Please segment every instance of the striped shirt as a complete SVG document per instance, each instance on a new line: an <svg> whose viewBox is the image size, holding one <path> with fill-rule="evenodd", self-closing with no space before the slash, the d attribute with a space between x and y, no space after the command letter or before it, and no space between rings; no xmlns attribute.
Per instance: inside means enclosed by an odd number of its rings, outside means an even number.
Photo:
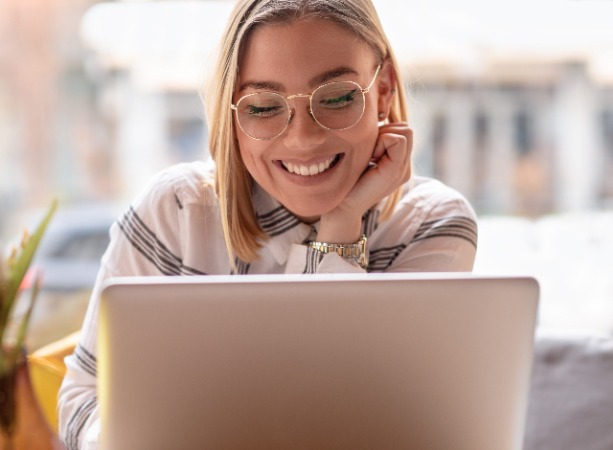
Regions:
<svg viewBox="0 0 613 450"><path fill-rule="evenodd" d="M213 172L203 163L186 163L171 167L156 176L129 208L113 225L110 230L111 242L104 256L82 329L80 341L73 354L66 358L67 373L60 391L59 406L60 436L68 450L97 448L98 412L96 396L97 354L96 337L99 293L102 282L109 277L126 276L179 275L364 272L355 261L345 260L336 253L321 254L306 245L317 235L318 224L305 224L259 187L254 188L253 202L259 226L269 237L260 250L258 259L248 262L236 260L235 271L229 263L220 220L218 200L213 188ZM477 245L477 229L475 213L464 196L435 180L415 176L404 188L404 192L391 218L385 221L378 220L383 202L367 211L362 218L362 231L368 238L368 272L409 272L472 271Z"/></svg>

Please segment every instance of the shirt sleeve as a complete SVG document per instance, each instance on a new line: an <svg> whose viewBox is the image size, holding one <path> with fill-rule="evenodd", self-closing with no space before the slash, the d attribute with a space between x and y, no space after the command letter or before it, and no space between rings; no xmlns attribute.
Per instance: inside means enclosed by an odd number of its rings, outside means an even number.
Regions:
<svg viewBox="0 0 613 450"><path fill-rule="evenodd" d="M181 274L186 269L177 256L180 252L180 239L176 230L180 227L177 212L176 197L167 177L161 176L154 179L133 204L110 228L110 244L102 258L100 270L90 298L89 304L81 330L80 339L72 355L65 358L66 374L59 392L58 404L59 436L67 450L81 450L97 448L99 428L99 413L97 397L97 342L98 316L100 296L103 284L108 278L123 276L152 276Z"/></svg>
<svg viewBox="0 0 613 450"><path fill-rule="evenodd" d="M116 222L111 229L111 242L102 261L102 265L93 289L78 343L72 355L65 358L66 372L59 394L58 403L58 428L60 440L64 443L66 450L74 450L97 449L97 436L99 428L99 411L97 397L97 345L98 315L101 289L104 281L115 276L141 275L160 275L142 255L135 251L129 240L125 238L120 226Z"/></svg>
<svg viewBox="0 0 613 450"><path fill-rule="evenodd" d="M411 217L421 217L421 220L413 221L411 227L407 227L410 231L403 236L397 250L397 255L386 268L385 272L472 272L476 254L478 234L477 218L473 209L466 199L458 194L428 206L422 215L412 214Z"/></svg>
<svg viewBox="0 0 613 450"><path fill-rule="evenodd" d="M59 394L58 403L59 437L67 450L79 450L86 447L82 444L82 437L90 428L98 423L99 415L97 396L97 383L96 320L98 309L98 300L101 283L108 277L108 273L105 269L101 269L91 297L85 321L81 331L80 339L72 355L65 358L66 372Z"/></svg>
<svg viewBox="0 0 613 450"><path fill-rule="evenodd" d="M476 253L476 249L472 244L457 237L438 237L440 238L420 242L412 243L385 272L471 272L473 268Z"/></svg>

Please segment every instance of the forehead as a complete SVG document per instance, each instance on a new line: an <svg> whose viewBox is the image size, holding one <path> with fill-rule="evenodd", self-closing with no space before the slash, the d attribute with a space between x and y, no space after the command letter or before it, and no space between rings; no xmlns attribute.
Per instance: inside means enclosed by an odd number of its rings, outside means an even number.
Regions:
<svg viewBox="0 0 613 450"><path fill-rule="evenodd" d="M355 33L331 21L318 19L319 20L301 20L287 24L276 24L259 26L254 29L244 43L239 61L239 84L248 80L268 80L282 83L289 86L293 84L302 84L322 72L341 66L351 67L360 73L369 71L377 64L374 51Z"/></svg>

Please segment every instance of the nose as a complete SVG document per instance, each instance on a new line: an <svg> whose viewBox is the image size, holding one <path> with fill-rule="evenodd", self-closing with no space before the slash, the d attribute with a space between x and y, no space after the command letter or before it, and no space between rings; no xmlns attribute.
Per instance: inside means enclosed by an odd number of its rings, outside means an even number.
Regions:
<svg viewBox="0 0 613 450"><path fill-rule="evenodd" d="M288 148L303 149L308 149L320 145L324 142L326 130L317 123L312 115L308 102L304 105L299 105L291 110L291 115L289 124L283 136L284 143Z"/></svg>

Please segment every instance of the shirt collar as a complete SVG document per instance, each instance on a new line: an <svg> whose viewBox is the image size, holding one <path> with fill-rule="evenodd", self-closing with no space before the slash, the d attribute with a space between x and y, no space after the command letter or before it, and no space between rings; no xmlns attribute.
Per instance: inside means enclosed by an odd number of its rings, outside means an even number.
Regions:
<svg viewBox="0 0 613 450"><path fill-rule="evenodd" d="M307 241L313 232L314 227L303 222L275 199L256 183L254 183L252 198L259 226L270 238L266 244L270 250L276 261L280 264L286 263L291 245L296 244L301 244Z"/></svg>

